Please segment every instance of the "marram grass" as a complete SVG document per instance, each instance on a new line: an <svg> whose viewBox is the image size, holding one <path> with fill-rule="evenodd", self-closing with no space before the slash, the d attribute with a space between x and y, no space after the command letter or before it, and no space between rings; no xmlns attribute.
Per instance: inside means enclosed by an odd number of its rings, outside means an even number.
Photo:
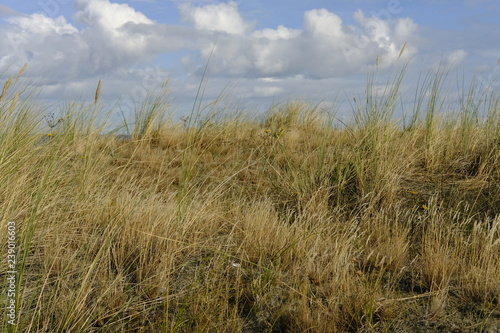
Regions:
<svg viewBox="0 0 500 333"><path fill-rule="evenodd" d="M184 126L166 120L167 105L152 97L139 107L130 140L104 134L97 120L100 83L92 106L69 104L56 125L45 128L36 102L9 77L0 101L0 195L2 244L6 244L8 220L17 222L17 314L15 327L3 315L1 332L411 332L455 331L472 332L497 332L500 328L500 106L497 94L463 104L464 108L453 117L445 117L438 108L440 78L427 80L418 97L423 117L408 115L412 122L403 126L384 114L399 98L397 86L380 97L371 93L364 103L355 103L356 120L342 128L334 127L327 113L303 101L286 103L271 109L263 121L233 117L221 120L197 115L201 125ZM471 116L467 107L479 103L482 113ZM0 285L1 295L6 295L6 283Z"/></svg>

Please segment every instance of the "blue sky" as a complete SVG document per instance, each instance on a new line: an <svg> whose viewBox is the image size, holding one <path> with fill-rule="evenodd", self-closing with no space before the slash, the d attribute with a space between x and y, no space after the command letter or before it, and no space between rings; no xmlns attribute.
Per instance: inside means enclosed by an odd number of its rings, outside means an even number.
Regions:
<svg viewBox="0 0 500 333"><path fill-rule="evenodd" d="M406 82L416 81L418 73L427 72L441 62L457 76L475 77L482 84L490 84L497 91L500 51L500 3L493 0L467 0L453 1L427 0L376 0L336 1L316 0L304 1L282 0L225 1L147 0L46 0L30 1L4 0L0 6L0 72L6 71L2 80L28 62L27 78L41 87L41 97L46 101L59 102L74 99L92 100L97 80L102 79L102 99L111 105L117 101L130 106L168 80L174 107L181 113L189 109L193 102L203 69L215 44L215 49L209 64L209 76L205 99L208 103L224 91L236 103L250 110L268 108L272 102L295 98L331 102L347 97L363 95L367 73L375 71L375 61L379 58L378 70L382 76L399 64L410 61L410 69ZM406 42L406 49L400 58L399 53Z"/></svg>

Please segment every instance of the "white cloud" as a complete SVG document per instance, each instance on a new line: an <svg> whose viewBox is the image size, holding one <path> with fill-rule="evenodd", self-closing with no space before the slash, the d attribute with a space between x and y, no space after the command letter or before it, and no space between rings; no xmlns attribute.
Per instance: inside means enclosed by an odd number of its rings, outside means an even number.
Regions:
<svg viewBox="0 0 500 333"><path fill-rule="evenodd" d="M320 9L318 10L313 10L305 12L304 17L304 27L305 31L310 31L314 35L324 35L334 37L342 37L343 35L342 22L341 18L325 9Z"/></svg>
<svg viewBox="0 0 500 333"><path fill-rule="evenodd" d="M354 18L359 25L360 25L364 32L371 41L377 43L380 48L386 49L391 47L391 36L392 32L389 26L389 22L386 21L373 16L374 17L367 18L361 10L357 10L354 15Z"/></svg>
<svg viewBox="0 0 500 333"><path fill-rule="evenodd" d="M417 29L417 24L416 24L409 18L399 18L395 23L394 31L395 35L395 36L399 41L403 40L409 36L413 35Z"/></svg>
<svg viewBox="0 0 500 333"><path fill-rule="evenodd" d="M228 2L230 3L212 4L199 7L194 7L188 4L184 4L179 6L183 19L191 24L196 28L200 30L215 31L219 31L234 34L243 34L250 28L250 24L246 23L241 16L238 10L238 5L234 2Z"/></svg>
<svg viewBox="0 0 500 333"><path fill-rule="evenodd" d="M418 26L409 18L383 20L373 17L366 17L361 10L353 14L358 26L344 25L337 15L325 9L304 12L304 29L290 29L281 25L276 29L265 29L237 35L228 34L219 38L210 65L212 72L222 76L269 77L267 76L287 77L298 75L303 75L314 78L325 78L363 72L375 63L375 59L380 56L380 68L387 68L399 57L399 53L404 43L413 39ZM200 52L204 61L208 58L216 38L202 42ZM405 56L410 56L418 51L415 45L406 49ZM213 5L200 7L203 12L213 12ZM241 26L249 26L244 22Z"/></svg>
<svg viewBox="0 0 500 333"><path fill-rule="evenodd" d="M36 35L43 38L52 34L56 34L60 35L67 34L72 34L78 31L72 25L67 23L65 18L61 16L54 19L48 17L40 14L34 14L30 16L17 16L7 19L8 22L18 27L24 38L26 38L32 35Z"/></svg>
<svg viewBox="0 0 500 333"><path fill-rule="evenodd" d="M81 32L81 38L90 46L92 66L95 71L106 68L111 68L118 64L134 63L134 59L140 60L146 60L151 58L147 51L150 44L151 35L140 33L135 33L134 28L141 25L152 26L154 22L141 13L137 12L126 4L121 4L111 3L107 0L77 0L76 5L77 10L74 16L75 21L82 23L84 27Z"/></svg>
<svg viewBox="0 0 500 333"><path fill-rule="evenodd" d="M74 16L75 20L88 26L98 28L119 38L120 34L119 29L129 22L137 24L150 24L154 23L143 14L137 11L125 4L120 4L112 3L107 0L76 0L76 7L77 11Z"/></svg>
<svg viewBox="0 0 500 333"><path fill-rule="evenodd" d="M6 38L1 41L0 56L2 62L9 63L15 66L25 63L30 63L30 73L37 75L43 72L54 74L55 71L63 69L71 76L81 60L82 52L85 48L78 34L77 29L70 24L66 22L65 18L61 16L53 19L40 14L34 14L27 16L18 16L10 17L6 20L9 24L8 29L2 33Z"/></svg>
<svg viewBox="0 0 500 333"><path fill-rule="evenodd" d="M75 5L76 11L74 15L75 21L83 26L79 29L67 22L63 16L52 18L39 14L11 16L6 20L9 24L0 29L0 31L6 38L0 40L0 65L15 65L29 64L29 73L38 78L58 80L78 80L89 76L102 75L123 67L146 63L165 51L178 50L186 46L186 40L193 39L185 37L191 33L182 27L174 27L156 23L127 5L112 3L107 0L77 0Z"/></svg>
<svg viewBox="0 0 500 333"><path fill-rule="evenodd" d="M301 30L295 29L290 29L283 26L279 25L277 29L265 29L252 32L252 36L258 39L260 38L264 38L269 40L290 39L299 37L301 33Z"/></svg>

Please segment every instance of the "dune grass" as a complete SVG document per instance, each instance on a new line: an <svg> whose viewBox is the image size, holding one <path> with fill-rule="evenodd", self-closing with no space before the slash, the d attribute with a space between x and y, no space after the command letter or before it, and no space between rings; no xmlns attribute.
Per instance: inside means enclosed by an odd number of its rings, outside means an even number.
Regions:
<svg viewBox="0 0 500 333"><path fill-rule="evenodd" d="M0 99L0 213L2 244L7 244L7 221L17 222L17 315L15 327L2 318L2 332L399 332L448 330L496 332L500 327L500 106L497 94L479 94L477 85L466 91L455 114L440 112L447 98L441 95L442 72L426 78L416 91L415 104L403 125L393 118L403 76L396 76L386 90L378 95L369 79L366 99L353 103L354 120L343 127L335 126L330 112L303 101L290 101L271 108L262 120L238 116L212 117L216 112L231 113L216 102L205 117L201 107L187 126L167 120L168 108L161 97L148 99L138 109L129 140L103 134L104 126L97 118L99 92L91 105L68 104L62 112L61 121L44 128L43 111L30 93L11 78ZM6 283L0 285L0 295L6 295Z"/></svg>

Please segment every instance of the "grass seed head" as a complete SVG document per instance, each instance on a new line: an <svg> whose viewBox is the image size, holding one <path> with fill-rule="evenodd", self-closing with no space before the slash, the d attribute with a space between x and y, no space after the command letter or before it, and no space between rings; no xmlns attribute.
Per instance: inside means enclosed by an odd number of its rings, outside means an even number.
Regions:
<svg viewBox="0 0 500 333"><path fill-rule="evenodd" d="M27 66L27 63L23 65L18 73L16 78L16 82L18 81L23 74Z"/></svg>
<svg viewBox="0 0 500 333"><path fill-rule="evenodd" d="M2 93L0 96L0 102L4 98L12 82L12 76L10 76L5 83L3 88Z"/></svg>
<svg viewBox="0 0 500 333"><path fill-rule="evenodd" d="M398 59L401 57L406 47L407 43L408 42L405 42L399 54Z"/></svg>
<svg viewBox="0 0 500 333"><path fill-rule="evenodd" d="M94 104L97 104L100 94L101 84L101 80L99 80L98 83L95 94L95 99Z"/></svg>

